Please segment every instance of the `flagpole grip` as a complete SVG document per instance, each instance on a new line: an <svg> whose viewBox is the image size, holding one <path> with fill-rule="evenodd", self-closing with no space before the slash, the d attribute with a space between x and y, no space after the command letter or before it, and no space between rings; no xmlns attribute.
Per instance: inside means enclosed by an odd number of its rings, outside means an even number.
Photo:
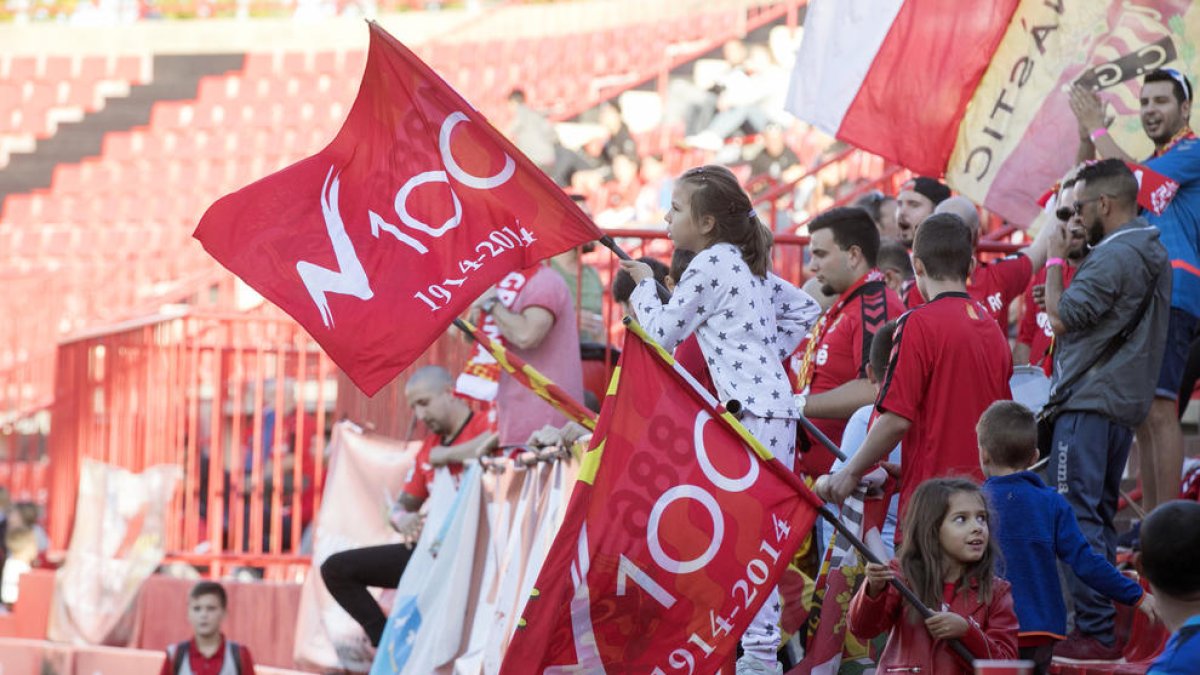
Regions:
<svg viewBox="0 0 1200 675"><path fill-rule="evenodd" d="M844 463L848 462L848 456L806 417L801 413L799 416L799 422L810 435L814 439L828 450L839 460Z"/></svg>
<svg viewBox="0 0 1200 675"><path fill-rule="evenodd" d="M876 564L885 564L882 560L831 511L828 506L824 505L817 509L818 514L833 526L837 532L861 554L868 562ZM930 608L926 606L914 592L898 579L894 577L888 581L918 612L925 620L935 614ZM947 641L950 647L968 664L974 664L975 657L959 639L952 639Z"/></svg>
<svg viewBox="0 0 1200 675"><path fill-rule="evenodd" d="M598 241L615 254L620 259L628 262L634 259L618 245L609 235L605 235ZM657 293L660 301L665 304L670 300L671 296L670 292L662 283L655 280Z"/></svg>

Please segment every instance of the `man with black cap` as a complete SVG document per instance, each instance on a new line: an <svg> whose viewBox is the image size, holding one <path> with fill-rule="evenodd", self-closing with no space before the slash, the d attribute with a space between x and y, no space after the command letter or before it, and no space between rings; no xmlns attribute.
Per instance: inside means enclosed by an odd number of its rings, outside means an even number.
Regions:
<svg viewBox="0 0 1200 675"><path fill-rule="evenodd" d="M897 197L897 225L899 229L901 242L911 249L918 225L934 212L937 205L951 196L951 191L946 185L933 178L921 176L910 180L904 183Z"/></svg>

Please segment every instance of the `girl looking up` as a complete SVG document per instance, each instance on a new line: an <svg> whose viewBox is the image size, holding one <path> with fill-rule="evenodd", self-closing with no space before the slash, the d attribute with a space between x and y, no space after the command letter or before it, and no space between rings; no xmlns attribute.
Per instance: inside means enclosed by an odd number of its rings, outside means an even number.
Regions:
<svg viewBox="0 0 1200 675"><path fill-rule="evenodd" d="M743 406L742 424L787 467L792 467L798 414L782 361L793 351L821 311L815 300L769 271L772 236L753 211L750 201L730 170L719 166L703 166L686 171L676 183L666 220L669 235L676 248L697 253L676 285L669 303L660 303L650 268L644 263L623 260L622 266L637 283L630 299L638 320L650 336L669 352L690 335L696 336L720 400L737 399ZM737 673L780 672L776 654L779 644L777 595L773 592L742 638L743 654Z"/></svg>
<svg viewBox="0 0 1200 675"><path fill-rule="evenodd" d="M860 588L849 607L848 628L854 635L865 641L889 630L887 642L877 667L877 672L973 673L973 669L959 658L946 641L959 639L977 659L1016 659L1018 624L1008 583L993 574L998 555L989 534L989 508L979 485L964 478L935 478L919 485L907 506L903 529L905 536L897 562L866 565L866 581ZM913 590L926 606L938 611L924 620L888 582L896 576Z"/></svg>

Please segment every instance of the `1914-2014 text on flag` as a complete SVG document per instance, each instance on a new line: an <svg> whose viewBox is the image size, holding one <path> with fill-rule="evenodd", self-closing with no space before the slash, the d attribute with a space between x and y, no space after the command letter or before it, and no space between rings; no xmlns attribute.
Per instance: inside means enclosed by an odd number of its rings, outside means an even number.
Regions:
<svg viewBox="0 0 1200 675"><path fill-rule="evenodd" d="M710 672L723 663L775 585L800 539L808 532L820 503L779 460L751 438L727 412L675 372L672 358L637 331L628 335L615 383L605 401L592 445L586 454L565 520L542 568L518 630L507 653L502 673L561 672Z"/></svg>
<svg viewBox="0 0 1200 675"><path fill-rule="evenodd" d="M359 93L340 132L323 151L218 200L204 216L194 234L216 259L302 324L361 389L371 395L415 360L478 295L506 274L602 235L570 199L462 98L403 45L372 22L367 63Z"/></svg>

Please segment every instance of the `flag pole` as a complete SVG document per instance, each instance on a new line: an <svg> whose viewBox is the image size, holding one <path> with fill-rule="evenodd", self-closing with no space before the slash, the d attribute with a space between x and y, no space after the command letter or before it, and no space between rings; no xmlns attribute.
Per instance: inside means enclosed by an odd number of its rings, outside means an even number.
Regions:
<svg viewBox="0 0 1200 675"><path fill-rule="evenodd" d="M568 418L591 430L595 430L596 416L569 394L530 365L502 346L497 344L472 324L461 318L454 318L453 325L470 337L478 341L496 360L503 369L512 375L518 372L523 373L527 379L515 378L524 385Z"/></svg>
<svg viewBox="0 0 1200 675"><path fill-rule="evenodd" d="M835 444L806 417L801 414L798 421L812 437L832 453L835 457L843 462L848 462L848 457ZM632 260L631 256L620 247L608 234L598 241L614 253L620 260ZM669 301L670 294L664 286L656 281L659 297L664 303ZM730 400L731 404L736 402ZM733 409L729 411L736 413Z"/></svg>
<svg viewBox="0 0 1200 675"><path fill-rule="evenodd" d="M620 259L626 261L630 261L635 260L626 252L608 235L604 235L599 241L603 245L611 251ZM661 302L665 303L669 302L671 296L670 292L662 283L655 279L656 288L658 296Z"/></svg>
<svg viewBox="0 0 1200 675"><path fill-rule="evenodd" d="M625 317L624 322L629 332L644 342L693 388L698 395L722 414L717 416L748 445L765 462L778 461L740 422L726 406L718 404L713 396L686 373L666 350L649 336L640 325L629 317ZM818 515L831 524L838 533L870 563L883 564L885 563L853 532L830 509L789 467L777 473L781 478L813 504ZM934 613L913 591L894 576L889 582L918 612L923 618L930 618ZM959 639L951 639L946 642L968 664L974 664L975 659L973 655ZM737 409L741 407L740 402L732 401Z"/></svg>
<svg viewBox="0 0 1200 675"><path fill-rule="evenodd" d="M818 428L802 413L799 413L798 419L800 423L814 438L834 455L838 459L844 463L848 461L848 456L843 452ZM726 409L736 416L742 411L742 403L734 398L725 403Z"/></svg>

